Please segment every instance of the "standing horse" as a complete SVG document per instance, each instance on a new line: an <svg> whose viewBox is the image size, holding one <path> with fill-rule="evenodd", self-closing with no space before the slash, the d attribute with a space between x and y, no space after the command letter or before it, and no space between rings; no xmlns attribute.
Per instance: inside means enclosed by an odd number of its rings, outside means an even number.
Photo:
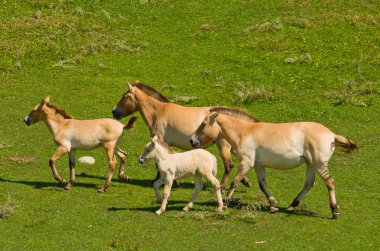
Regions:
<svg viewBox="0 0 380 251"><path fill-rule="evenodd" d="M154 182L153 186L156 193L157 202L161 202L161 208L154 213L159 215L165 211L168 199L170 195L171 187L174 179L176 179L188 176L194 176L195 182L194 192L190 202L183 208L184 212L192 208L194 203L203 187L202 182L202 178L204 177L213 185L218 201L218 206L217 210L220 211L223 209L223 204L220 187L220 184L216 177L217 169L217 162L215 156L203 149L198 149L180 153L176 153L170 149L167 145L159 140L156 135L146 146L139 159L140 164L143 164L152 159L156 161L160 174L160 178ZM163 199L158 189L163 184L165 184L163 194Z"/></svg>
<svg viewBox="0 0 380 251"><path fill-rule="evenodd" d="M120 179L128 180L128 176L124 174L124 171L127 153L119 149L117 145L122 138L124 129L128 130L132 128L136 117L132 117L126 125L112 119L76 120L65 111L50 102L50 98L46 97L41 103L36 105L32 111L25 118L25 122L28 126L37 122L44 121L50 131L53 135L54 141L58 146L57 150L51 158L49 164L53 173L54 179L61 183L66 183L59 175L56 169L56 162L64 153L69 153L70 181L65 186L66 190L70 189L75 181L75 150L91 150L102 146L105 150L107 154L109 165L109 170L108 175L103 185L98 191L103 192L107 189L109 185L116 167L115 152L121 160L119 175Z"/></svg>
<svg viewBox="0 0 380 251"><path fill-rule="evenodd" d="M163 141L170 146L178 147L184 150L190 150L192 147L189 141L192 134L196 129L199 124L208 113L211 107L186 107L174 103L170 103L162 94L152 88L141 83L136 83L132 84L128 84L129 89L115 107L112 112L115 119L120 119L133 113L139 111L142 117L149 129L151 137L157 135L159 139ZM210 127L205 131L205 135L201 145L202 148L206 148L215 143L217 146L223 161L225 169L224 175L221 182L221 187L224 188L228 181L230 173L233 167L233 163L231 159L231 145L223 138L218 135L219 127L216 125ZM247 178L245 177L240 181L246 186L251 186ZM158 172L155 181L160 176Z"/></svg>
<svg viewBox="0 0 380 251"><path fill-rule="evenodd" d="M267 198L270 205L270 212L275 212L279 210L276 207L276 200L269 192L266 184L265 167L269 167L281 169L290 169L306 163L306 180L303 188L288 208L288 211L294 211L302 199L314 184L316 171L318 171L326 186L329 192L331 210L333 219L337 219L339 215L337 202L335 196L335 186L334 181L327 168L328 162L336 146L342 147L350 151L357 148L356 144L342 136L336 135L323 125L311 122L281 123L277 124L260 122L253 120L251 116L238 110L229 108L211 108L209 113L195 132L191 138L193 147L200 147L200 142L204 136L204 131L210 126L218 125L220 129L219 134L229 142L235 150L238 159L240 163L240 168L236 176L232 182L226 197L226 203L230 200L233 193L240 180L245 176L250 167L254 167L257 175L260 188Z"/></svg>

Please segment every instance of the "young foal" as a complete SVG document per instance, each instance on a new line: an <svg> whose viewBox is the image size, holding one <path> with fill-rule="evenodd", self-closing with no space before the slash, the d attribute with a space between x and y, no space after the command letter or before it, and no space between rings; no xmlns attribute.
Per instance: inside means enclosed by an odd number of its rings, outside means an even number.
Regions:
<svg viewBox="0 0 380 251"><path fill-rule="evenodd" d="M195 182L195 188L191 200L183 209L185 212L192 208L195 201L203 187L202 182L202 177L205 177L213 186L217 196L218 205L217 210L221 211L223 209L223 205L219 181L215 178L217 171L217 164L215 156L205 150L201 149L193 150L181 153L175 153L155 136L146 146L143 153L139 158L140 164L144 164L153 158L156 162L160 173L160 178L153 183L153 186L156 193L157 202L162 202L160 209L155 212L158 216L165 211L173 180L191 175L194 176ZM163 199L161 196L158 189L164 182Z"/></svg>
<svg viewBox="0 0 380 251"><path fill-rule="evenodd" d="M42 121L44 121L50 131L53 135L54 141L58 146L57 150L50 160L49 164L53 173L54 179L61 183L66 183L59 175L56 169L56 162L64 153L69 153L70 181L65 185L65 189L69 190L75 181L75 173L74 169L75 163L75 150L91 150L102 146L105 150L107 154L109 165L109 170L108 175L103 185L98 191L103 193L107 188L111 180L116 167L115 152L121 160L119 175L120 179L128 180L128 176L124 174L125 162L127 153L119 149L117 145L122 138L124 129L128 130L132 128L134 122L137 117L132 117L126 125L112 119L76 120L65 111L50 103L50 98L46 97L40 104L36 105L25 119L26 126Z"/></svg>
<svg viewBox="0 0 380 251"><path fill-rule="evenodd" d="M277 211L275 198L269 193L267 187L264 167L269 167L281 169L290 169L306 163L306 179L304 187L288 208L289 211L294 211L302 199L314 184L316 171L318 171L324 182L329 192L331 210L333 219L337 219L339 214L335 196L335 188L334 181L327 168L328 162L333 153L335 146L343 147L350 151L357 148L356 144L342 136L336 135L327 128L320 124L311 122L285 123L276 124L253 121L251 116L236 109L224 108L218 108L216 109L210 109L210 113L206 117L192 137L193 146L198 147L203 134L203 130L214 123L218 124L220 128L220 133L232 146L235 149L237 157L240 163L240 168L235 178L232 182L226 197L226 203L230 199L241 178L245 176L250 167L254 167L258 178L260 188L267 198L270 204L270 212L275 212Z"/></svg>

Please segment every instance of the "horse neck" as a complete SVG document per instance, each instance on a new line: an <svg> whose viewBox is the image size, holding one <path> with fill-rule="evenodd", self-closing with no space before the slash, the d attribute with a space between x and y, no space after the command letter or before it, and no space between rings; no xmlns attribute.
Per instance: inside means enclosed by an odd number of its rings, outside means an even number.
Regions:
<svg viewBox="0 0 380 251"><path fill-rule="evenodd" d="M56 114L51 108L48 113L46 111L44 121L50 131L54 136L62 124L64 120L64 118L61 114Z"/></svg>
<svg viewBox="0 0 380 251"><path fill-rule="evenodd" d="M165 160L169 157L170 153L169 152L165 147L158 143L155 144L156 156L156 160L158 163Z"/></svg>
<svg viewBox="0 0 380 251"><path fill-rule="evenodd" d="M157 117L157 110L164 104L154 98L153 98L146 94L142 91L138 90L136 90L135 97L138 103L138 108L141 115L143 119L149 128L151 133L151 134L155 134L156 121Z"/></svg>
<svg viewBox="0 0 380 251"><path fill-rule="evenodd" d="M239 145L242 136L242 132L249 122L243 120L239 118L233 116L222 114L220 114L216 119L216 120L218 124L221 129L222 134L231 145L235 147Z"/></svg>

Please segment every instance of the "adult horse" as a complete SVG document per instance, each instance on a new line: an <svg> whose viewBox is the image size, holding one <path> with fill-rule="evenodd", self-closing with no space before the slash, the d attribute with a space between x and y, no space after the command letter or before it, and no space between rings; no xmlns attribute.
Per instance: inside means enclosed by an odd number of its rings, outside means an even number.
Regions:
<svg viewBox="0 0 380 251"><path fill-rule="evenodd" d="M230 200L235 188L239 182L246 174L251 167L254 167L258 178L260 188L267 198L270 205L270 212L274 212L278 211L275 199L269 192L266 184L265 167L270 167L280 169L290 169L306 163L306 180L303 188L288 208L289 211L294 211L302 199L314 184L315 178L315 173L318 171L326 186L329 192L331 210L333 219L337 219L339 214L338 207L335 196L335 183L328 170L327 166L336 146L342 147L349 151L356 149L358 145L342 136L337 135L321 124L312 122L278 123L279 124L258 122L249 115L237 109L225 108L211 108L208 114L202 122L191 138L192 146L199 147L204 134L208 127L218 125L219 130L219 135L225 138L231 144L235 151L240 164L239 170L230 187L225 199L226 203Z"/></svg>
<svg viewBox="0 0 380 251"><path fill-rule="evenodd" d="M189 141L192 134L208 113L211 107L186 107L170 102L160 93L156 90L144 84L138 82L133 84L128 84L129 89L124 95L112 111L113 115L116 119L120 119L133 113L139 111L142 117L149 129L151 138L157 135L160 140L171 146L177 147L184 150L188 150L193 149ZM221 187L224 188L228 181L230 173L233 167L233 163L231 159L231 146L224 138L219 136L219 127L216 125L211 127L205 132L205 136L200 147L206 148L215 143L219 151L224 164L225 170L221 183ZM243 177L241 181L245 186L251 186L247 178ZM160 174L157 173L156 181Z"/></svg>

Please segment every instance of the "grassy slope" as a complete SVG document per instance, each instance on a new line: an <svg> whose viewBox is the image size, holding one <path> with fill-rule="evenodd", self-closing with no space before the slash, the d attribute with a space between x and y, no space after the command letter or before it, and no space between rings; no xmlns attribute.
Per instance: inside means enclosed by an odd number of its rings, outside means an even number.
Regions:
<svg viewBox="0 0 380 251"><path fill-rule="evenodd" d="M0 206L12 200L16 206L14 216L0 220L0 246L7 249L65 249L72 247L79 249L170 249L186 247L193 249L229 248L302 249L338 249L379 248L378 227L379 188L378 177L379 107L379 4L375 1L331 1L299 3L294 1L235 1L228 3L221 1L164 1L127 3L120 1L45 1L1 1L0 6L0 74L1 82L0 151ZM158 207L147 181L156 175L152 164L142 167L137 164L137 157L149 138L147 129L140 119L135 130L127 134L121 147L129 150L127 173L136 179L131 183L120 182L116 176L107 193L98 195L95 188L102 183L106 173L105 157L101 149L92 154L98 159L95 166L77 165L77 183L71 191L65 191L53 180L47 161L55 150L51 137L43 123L26 128L21 120L41 98L51 94L52 100L79 118L111 117L111 110L126 88L124 82L139 79L156 88L174 101L193 97L191 106L228 105L243 108L261 120L274 122L311 120L323 123L337 133L348 136L359 143L362 151L349 156L337 151L330 163L330 169L337 185L337 197L343 215L339 221L331 221L326 190L320 179L304 200L299 214L289 215L282 212L274 215L252 209L252 203L268 204L256 185L254 172L248 174L254 185L253 189L239 187L234 195L241 202L221 214L214 213L215 201L210 188L203 192L193 210L185 214L179 211L191 195L192 181L183 181L180 188L173 189L166 214L158 218L151 213ZM304 167L285 172L268 170L268 185L283 210L303 186ZM62 176L68 178L67 156L58 163ZM26 162L10 157L37 157L36 161ZM289 57L297 62L285 63ZM257 100L249 101L251 93Z"/></svg>

